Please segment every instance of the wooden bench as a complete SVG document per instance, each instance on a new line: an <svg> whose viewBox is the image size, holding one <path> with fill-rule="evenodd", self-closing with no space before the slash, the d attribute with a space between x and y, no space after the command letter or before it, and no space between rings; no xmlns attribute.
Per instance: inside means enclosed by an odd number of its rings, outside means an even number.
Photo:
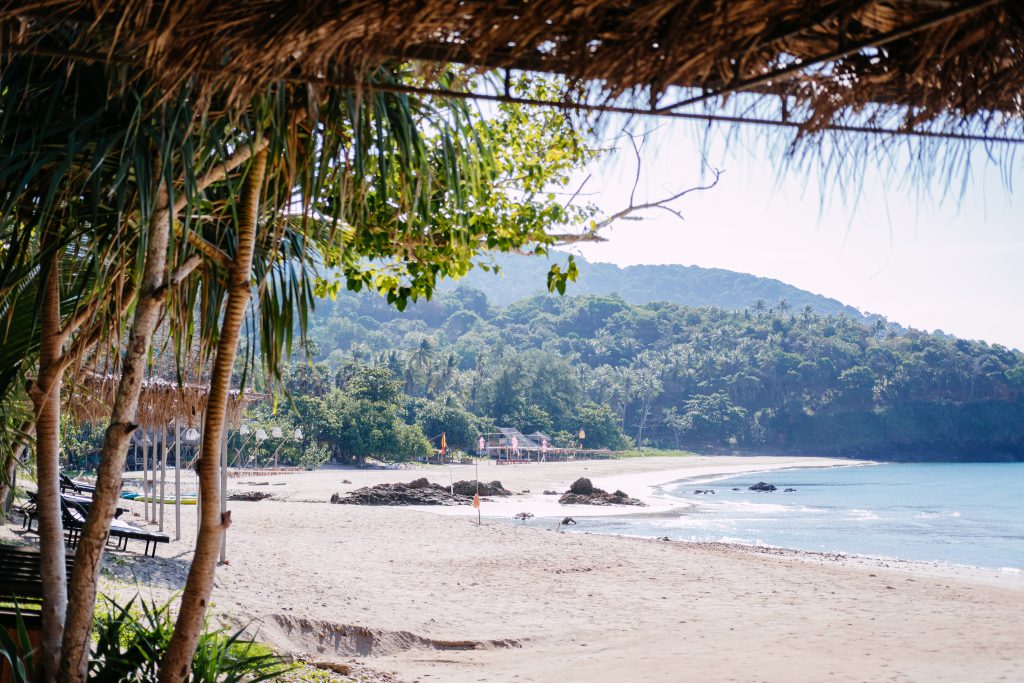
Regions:
<svg viewBox="0 0 1024 683"><path fill-rule="evenodd" d="M0 545L0 601L15 605L0 607L0 628L4 628L14 641L18 642L17 632L19 619L27 631L31 648L38 649L42 638L42 621L40 613L43 598L40 568L40 554L37 549L21 546ZM13 674L5 659L0 658L0 683L7 683L12 680ZM66 571L69 576L73 570L74 556L69 554L66 558Z"/></svg>

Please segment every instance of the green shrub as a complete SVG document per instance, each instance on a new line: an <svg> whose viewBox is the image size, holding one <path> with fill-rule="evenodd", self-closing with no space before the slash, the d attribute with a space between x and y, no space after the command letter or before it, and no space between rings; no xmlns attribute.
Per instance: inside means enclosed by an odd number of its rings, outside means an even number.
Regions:
<svg viewBox="0 0 1024 683"><path fill-rule="evenodd" d="M7 667L10 671L12 683L31 683L34 679L35 664L32 647L29 636L19 608L16 614L16 637L12 638L6 628L0 627L0 671Z"/></svg>
<svg viewBox="0 0 1024 683"><path fill-rule="evenodd" d="M327 462L331 456L331 452L327 446L315 440L307 444L304 450L298 459L298 465L304 469L310 471L314 471Z"/></svg>
<svg viewBox="0 0 1024 683"><path fill-rule="evenodd" d="M89 679L101 683L119 683L123 681L156 681L160 660L170 641L173 630L173 620L170 613L170 602L160 605L149 603L136 596L123 605L106 596L98 607L94 627L94 645L89 667ZM241 629L229 635L226 629L211 629L207 623L199 639L189 680L193 683L255 683L275 678L291 668L265 646L243 638Z"/></svg>

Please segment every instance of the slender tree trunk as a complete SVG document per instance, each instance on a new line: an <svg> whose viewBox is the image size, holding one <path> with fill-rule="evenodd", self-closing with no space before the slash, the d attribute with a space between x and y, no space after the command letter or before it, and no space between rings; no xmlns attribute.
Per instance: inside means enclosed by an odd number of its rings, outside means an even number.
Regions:
<svg viewBox="0 0 1024 683"><path fill-rule="evenodd" d="M42 611L42 638L40 652L40 680L46 683L57 680L61 644L67 600L66 569L59 482L59 445L61 378L57 375L53 380L35 384L30 390L36 413L37 512L39 524L43 602ZM40 345L39 370L40 376L61 359L60 327L60 268L58 255L54 254L50 262L45 279L40 314Z"/></svg>
<svg viewBox="0 0 1024 683"><path fill-rule="evenodd" d="M61 682L76 683L85 680L88 666L89 640L103 551L120 494L124 464L132 435L137 428L138 403L151 341L156 328L166 292L165 276L166 260L172 217L168 204L166 185L161 184L157 196L156 210L151 217L142 281L117 392L101 453L95 490L88 520L80 539L69 589L72 599L68 608L62 650L54 650L61 654Z"/></svg>
<svg viewBox="0 0 1024 683"><path fill-rule="evenodd" d="M251 292L252 264L255 242L259 201L267 164L267 153L264 149L256 155L246 177L240 199L236 255L232 266L226 306L209 391L200 459L197 468L202 506L200 512L200 528L188 577L182 596L179 614L171 641L160 665L159 682L166 683L185 681L188 675L213 587L215 570L223 533L230 524L230 513L221 513L218 471L220 464L220 451L231 378L240 334Z"/></svg>
<svg viewBox="0 0 1024 683"><path fill-rule="evenodd" d="M5 525L9 512L8 500L11 496L13 490L16 467L18 461L23 453L24 449L24 445L19 445L6 454L4 462L2 466L2 480L0 480L0 525Z"/></svg>
<svg viewBox="0 0 1024 683"><path fill-rule="evenodd" d="M70 584L70 601L61 658L61 682L78 683L85 680L88 666L89 640L103 550L120 494L124 465L132 435L137 428L138 403L148 351L168 287L181 282L191 270L165 278L167 248L175 214L187 207L187 196L182 192L171 208L165 184L157 189L156 208L150 220L149 238L141 287L118 390L102 449L96 487L88 523L83 531ZM200 193L249 160L253 154L267 147L264 140L250 146L244 146L197 182L195 192Z"/></svg>
<svg viewBox="0 0 1024 683"><path fill-rule="evenodd" d="M9 513L9 503L12 496L17 465L23 457L27 447L24 443L20 443L8 453L2 467L2 480L0 480L0 506L2 506L2 514L0 514L0 525L5 524ZM18 430L27 437L31 437L35 430L35 423L31 421L24 421Z"/></svg>

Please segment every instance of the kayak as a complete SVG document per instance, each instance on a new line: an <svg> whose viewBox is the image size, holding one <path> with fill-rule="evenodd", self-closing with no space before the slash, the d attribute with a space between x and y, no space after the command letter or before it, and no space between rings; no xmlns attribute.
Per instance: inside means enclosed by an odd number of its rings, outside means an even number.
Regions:
<svg viewBox="0 0 1024 683"><path fill-rule="evenodd" d="M162 498L151 496L145 496L139 493L125 493L120 497L131 500L148 503L159 503L172 505L176 502L174 498ZM197 505L197 498L195 495L181 496L180 503L183 505Z"/></svg>

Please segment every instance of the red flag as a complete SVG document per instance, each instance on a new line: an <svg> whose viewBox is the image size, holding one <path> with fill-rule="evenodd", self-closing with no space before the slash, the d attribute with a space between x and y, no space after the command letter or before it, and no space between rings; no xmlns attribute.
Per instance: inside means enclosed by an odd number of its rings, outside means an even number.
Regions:
<svg viewBox="0 0 1024 683"><path fill-rule="evenodd" d="M443 455L446 451L446 435L443 431L441 438L441 452Z"/></svg>
<svg viewBox="0 0 1024 683"><path fill-rule="evenodd" d="M472 505L474 508L479 509L481 505L479 494L475 494L474 497Z"/></svg>

